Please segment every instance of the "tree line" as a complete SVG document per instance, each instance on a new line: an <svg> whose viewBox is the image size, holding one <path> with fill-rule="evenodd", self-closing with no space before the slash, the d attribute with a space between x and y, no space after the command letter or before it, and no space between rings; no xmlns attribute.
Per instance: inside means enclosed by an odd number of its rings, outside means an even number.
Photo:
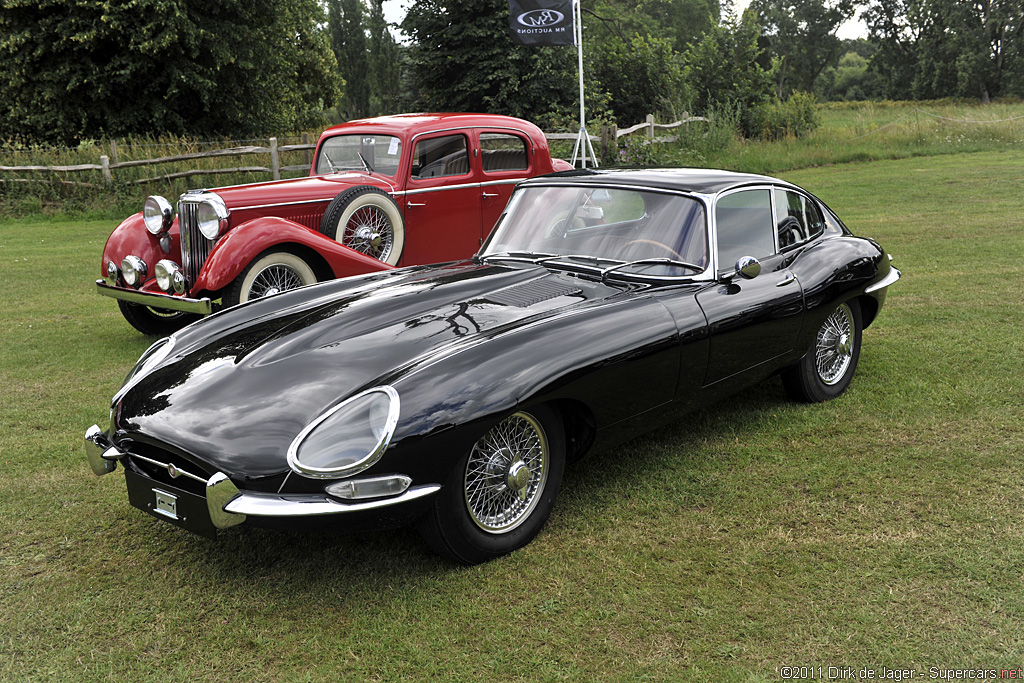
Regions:
<svg viewBox="0 0 1024 683"><path fill-rule="evenodd" d="M507 0L414 0L401 26L388 26L380 0L0 0L0 144L77 143L82 140L143 134L245 137L316 127L327 122L406 111L485 111L523 116L549 128L574 129L578 97L575 48L516 46L509 37ZM759 137L799 132L813 125L813 101L830 99L975 97L985 101L995 97L1024 95L1024 0L753 0L741 18L715 0L583 0L588 118L631 125L651 112L675 119L684 112L731 117L744 135ZM836 28L859 11L869 27L866 39L841 41Z"/></svg>

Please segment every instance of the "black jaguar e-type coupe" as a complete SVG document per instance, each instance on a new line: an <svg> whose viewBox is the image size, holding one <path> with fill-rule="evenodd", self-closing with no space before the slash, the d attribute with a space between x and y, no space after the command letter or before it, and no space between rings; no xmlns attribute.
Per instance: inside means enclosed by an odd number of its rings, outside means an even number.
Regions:
<svg viewBox="0 0 1024 683"><path fill-rule="evenodd" d="M301 288L224 311L156 342L145 352L111 402L109 430L94 426L85 434L87 457L97 476L123 466L131 504L177 526L208 536L237 524L301 526L325 522L356 530L416 522L429 545L464 564L482 562L524 546L539 532L553 507L566 463L580 459L594 444L613 444L777 373L794 399L814 402L835 398L848 387L858 363L863 331L877 317L888 287L901 276L877 242L853 236L820 200L790 183L768 177L707 170L569 171L521 183L485 244L471 261L395 270Z"/></svg>

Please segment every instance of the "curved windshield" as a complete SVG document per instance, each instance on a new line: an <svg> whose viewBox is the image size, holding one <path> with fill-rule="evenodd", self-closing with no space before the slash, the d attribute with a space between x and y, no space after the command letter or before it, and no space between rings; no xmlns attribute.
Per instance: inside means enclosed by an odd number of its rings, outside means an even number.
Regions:
<svg viewBox="0 0 1024 683"><path fill-rule="evenodd" d="M364 135L353 134L336 136L326 139L319 151L316 163L316 174L352 171L369 171L388 176L394 176L397 172L401 157L401 141L397 137L386 135Z"/></svg>
<svg viewBox="0 0 1024 683"><path fill-rule="evenodd" d="M571 259L622 272L650 275L692 275L705 269L710 261L704 205L694 198L673 193L594 186L533 186L521 188L514 194L502 218L479 255L483 258L539 258L548 263Z"/></svg>

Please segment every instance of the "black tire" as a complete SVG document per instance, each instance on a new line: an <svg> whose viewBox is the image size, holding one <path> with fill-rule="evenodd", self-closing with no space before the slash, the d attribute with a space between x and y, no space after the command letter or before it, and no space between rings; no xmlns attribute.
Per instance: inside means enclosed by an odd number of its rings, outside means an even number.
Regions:
<svg viewBox="0 0 1024 683"><path fill-rule="evenodd" d="M318 282L314 268L303 258L289 251L271 249L261 254L249 264L227 289L223 296L224 306L230 306Z"/></svg>
<svg viewBox="0 0 1024 683"><path fill-rule="evenodd" d="M404 220L396 202L384 191L372 186L359 186L340 192L328 206L321 221L320 232L348 247L391 265L397 265L404 249L405 231Z"/></svg>
<svg viewBox="0 0 1024 683"><path fill-rule="evenodd" d="M838 306L823 323L806 355L795 365L783 371L781 375L785 389L792 399L803 402L823 402L837 397L845 391L852 380L859 358L862 340L862 318L859 304L855 299Z"/></svg>
<svg viewBox="0 0 1024 683"><path fill-rule="evenodd" d="M153 336L166 336L203 317L195 314L149 307L144 305L118 300L118 305L121 313L128 323L143 334Z"/></svg>
<svg viewBox="0 0 1024 683"><path fill-rule="evenodd" d="M478 564L507 554L529 543L542 529L551 512L560 487L565 464L565 439L561 421L555 411L545 406L538 406L508 416L483 435L459 462L419 525L419 530L425 541L437 552L463 564ZM509 442L524 447L513 454Z"/></svg>

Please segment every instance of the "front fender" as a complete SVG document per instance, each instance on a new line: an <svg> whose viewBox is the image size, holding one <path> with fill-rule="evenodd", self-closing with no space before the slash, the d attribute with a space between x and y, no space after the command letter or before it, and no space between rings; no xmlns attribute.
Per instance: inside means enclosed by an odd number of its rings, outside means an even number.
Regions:
<svg viewBox="0 0 1024 683"><path fill-rule="evenodd" d="M165 253L160 246L160 236L152 234L145 228L141 211L128 217L117 226L106 241L100 266L100 276L106 278L106 263L111 260L120 267L122 259L129 255L139 256L149 267L148 279L152 279L154 267L159 260L167 258L177 260L180 252L178 245L177 222L172 225L171 243L170 253Z"/></svg>
<svg viewBox="0 0 1024 683"><path fill-rule="evenodd" d="M242 224L231 230L217 242L210 254L193 288L193 292L218 292L229 285L260 254L274 247L292 251L297 246L316 252L327 263L336 278L392 269L389 265L344 246L320 233L292 221L275 217L260 217Z"/></svg>

